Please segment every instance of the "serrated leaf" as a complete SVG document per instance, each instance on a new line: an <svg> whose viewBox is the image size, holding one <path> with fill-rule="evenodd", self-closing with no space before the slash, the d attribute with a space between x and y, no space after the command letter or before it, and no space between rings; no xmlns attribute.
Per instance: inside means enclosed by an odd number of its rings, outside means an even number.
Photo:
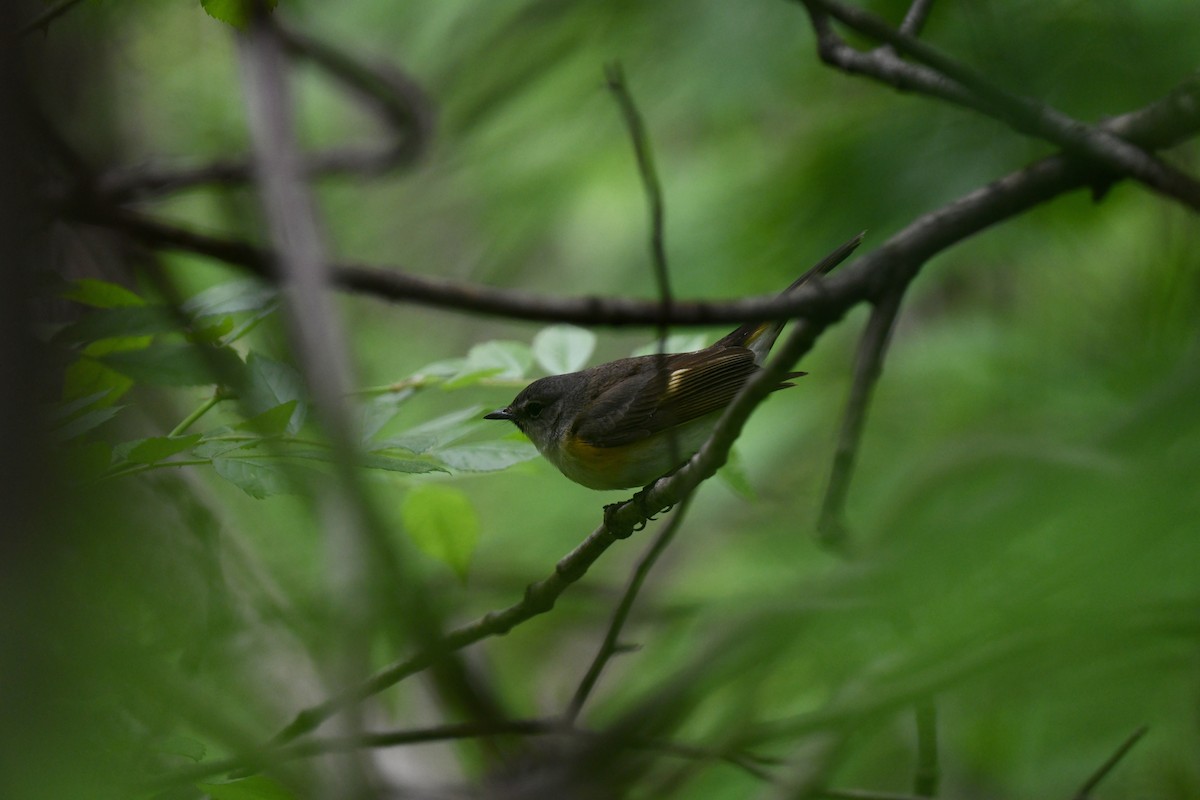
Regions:
<svg viewBox="0 0 1200 800"><path fill-rule="evenodd" d="M257 353L251 352L246 360L247 384L241 392L241 398L251 413L258 414L295 400L296 405L286 429L290 433L295 433L302 425L307 413L307 407L303 382L299 373L288 365Z"/></svg>
<svg viewBox="0 0 1200 800"><path fill-rule="evenodd" d="M219 784L207 783L197 784L197 788L208 795L213 800L296 800L296 796L281 784L267 776L252 776L247 778Z"/></svg>
<svg viewBox="0 0 1200 800"><path fill-rule="evenodd" d="M204 440L195 447L193 454L198 458L212 459L238 450L251 448L257 445L259 441L236 440L217 438L218 432L214 431L204 435ZM224 428L222 434L228 434L233 428Z"/></svg>
<svg viewBox="0 0 1200 800"><path fill-rule="evenodd" d="M198 443L201 438L200 433L191 435L174 437L154 437L141 440L133 444L125 456L126 460L136 463L154 463L189 449Z"/></svg>
<svg viewBox="0 0 1200 800"><path fill-rule="evenodd" d="M261 311L271 309L277 304L279 293L277 288L258 280L246 279L218 285L194 295L182 304L182 309L191 316L198 317L219 316L248 311Z"/></svg>
<svg viewBox="0 0 1200 800"><path fill-rule="evenodd" d="M196 386L217 383L223 375L235 372L241 365L241 361L231 349L192 344L176 344L158 343L142 349L116 352L97 357L102 364L125 375L138 383L166 386Z"/></svg>
<svg viewBox="0 0 1200 800"><path fill-rule="evenodd" d="M407 533L418 547L432 557L448 565L465 581L470 560L479 539L480 525L474 509L466 495L459 490L448 486L429 484L414 488L406 495L401 509L403 522Z"/></svg>
<svg viewBox="0 0 1200 800"><path fill-rule="evenodd" d="M596 337L592 331L566 324L547 327L536 334L532 343L533 354L539 364L548 374L555 375L578 371L584 366L594 350Z"/></svg>
<svg viewBox="0 0 1200 800"><path fill-rule="evenodd" d="M660 352L667 353L677 353L692 352L708 346L708 337L704 334L692 333L690 334L673 334L667 337L664 347L660 351L660 345L657 339L633 352L633 356L655 355Z"/></svg>
<svg viewBox="0 0 1200 800"><path fill-rule="evenodd" d="M413 373L411 377L415 378L436 377L448 377L461 373L466 362L466 358L452 358L439 360L426 365Z"/></svg>
<svg viewBox="0 0 1200 800"><path fill-rule="evenodd" d="M246 29L252 17L254 0L201 0L202 8L213 18L226 23L240 30ZM277 5L277 0L265 0L265 8L272 9Z"/></svg>
<svg viewBox="0 0 1200 800"><path fill-rule="evenodd" d="M296 490L284 469L276 463L246 458L213 457L212 463L215 470L220 476L237 486L251 496L260 499L273 495L294 493Z"/></svg>
<svg viewBox="0 0 1200 800"><path fill-rule="evenodd" d="M144 305L145 301L139 296L126 288L111 282L95 279L80 279L72 282L61 295L66 299L98 308L111 308L125 306L135 306Z"/></svg>
<svg viewBox="0 0 1200 800"><path fill-rule="evenodd" d="M436 450L432 452L433 456L448 466L459 471L482 472L498 471L537 457L539 453L534 446L527 442L501 440L480 443Z"/></svg>

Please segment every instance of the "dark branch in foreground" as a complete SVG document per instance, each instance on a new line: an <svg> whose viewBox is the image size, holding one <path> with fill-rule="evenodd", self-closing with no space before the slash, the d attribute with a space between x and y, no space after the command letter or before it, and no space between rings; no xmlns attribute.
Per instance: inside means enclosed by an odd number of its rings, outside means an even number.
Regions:
<svg viewBox="0 0 1200 800"><path fill-rule="evenodd" d="M82 0L63 0L63 1L43 11L19 29L17 33L17 37L22 37L40 29L44 34L48 33L49 24L82 2Z"/></svg>

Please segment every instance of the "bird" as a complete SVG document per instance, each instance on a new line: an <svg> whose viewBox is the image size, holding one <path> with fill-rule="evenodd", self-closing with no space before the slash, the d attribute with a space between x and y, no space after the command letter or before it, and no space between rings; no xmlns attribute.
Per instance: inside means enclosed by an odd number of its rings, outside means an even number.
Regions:
<svg viewBox="0 0 1200 800"><path fill-rule="evenodd" d="M616 490L646 486L683 465L706 441L720 416L752 375L759 371L785 324L783 320L745 323L706 348L696 351L623 358L575 372L543 377L529 384L505 407L486 414L483 419L512 421L531 441L540 453L568 479L594 490ZM790 293L833 270L860 244L863 234L858 234L794 281L782 294ZM807 373L789 372L775 390L793 386L792 380Z"/></svg>

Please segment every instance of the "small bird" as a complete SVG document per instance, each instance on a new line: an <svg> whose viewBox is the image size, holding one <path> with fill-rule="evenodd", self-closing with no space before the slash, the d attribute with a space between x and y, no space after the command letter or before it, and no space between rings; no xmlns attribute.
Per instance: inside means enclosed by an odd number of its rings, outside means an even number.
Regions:
<svg viewBox="0 0 1200 800"><path fill-rule="evenodd" d="M507 407L486 414L483 419L511 421L531 440L541 454L572 481L599 491L643 487L682 466L706 441L721 414L750 377L758 371L785 324L782 320L744 324L706 348L692 352L624 358L576 372L540 378L521 391ZM842 245L788 287L784 295L825 274L842 262L861 243L862 234ZM794 386L789 380L806 374L792 371L776 389Z"/></svg>

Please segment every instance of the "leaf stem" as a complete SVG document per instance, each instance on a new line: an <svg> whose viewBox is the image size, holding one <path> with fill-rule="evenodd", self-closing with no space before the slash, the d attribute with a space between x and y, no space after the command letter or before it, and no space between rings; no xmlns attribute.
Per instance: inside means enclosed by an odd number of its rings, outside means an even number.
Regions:
<svg viewBox="0 0 1200 800"><path fill-rule="evenodd" d="M186 430L220 402L231 397L219 389L214 391L213 395L187 416L167 435L170 437L176 437L182 435Z"/></svg>

